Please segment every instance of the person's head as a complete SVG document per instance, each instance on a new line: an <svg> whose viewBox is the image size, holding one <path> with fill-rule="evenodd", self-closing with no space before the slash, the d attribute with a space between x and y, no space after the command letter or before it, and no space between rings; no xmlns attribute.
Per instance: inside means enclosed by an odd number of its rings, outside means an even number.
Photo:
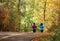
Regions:
<svg viewBox="0 0 60 41"><path fill-rule="evenodd" d="M43 23L39 24L42 25L43 25Z"/></svg>
<svg viewBox="0 0 60 41"><path fill-rule="evenodd" d="M35 23L32 24L35 25Z"/></svg>

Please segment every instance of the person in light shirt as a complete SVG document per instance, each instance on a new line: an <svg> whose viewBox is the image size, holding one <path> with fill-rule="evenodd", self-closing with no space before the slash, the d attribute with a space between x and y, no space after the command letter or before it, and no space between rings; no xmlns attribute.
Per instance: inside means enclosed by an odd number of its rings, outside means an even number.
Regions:
<svg viewBox="0 0 60 41"><path fill-rule="evenodd" d="M40 25L40 31L43 32L44 31L44 27L42 22Z"/></svg>

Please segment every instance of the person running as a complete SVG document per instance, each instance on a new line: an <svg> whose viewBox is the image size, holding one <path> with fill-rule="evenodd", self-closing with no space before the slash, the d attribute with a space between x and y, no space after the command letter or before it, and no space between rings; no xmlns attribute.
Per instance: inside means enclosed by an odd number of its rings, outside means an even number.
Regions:
<svg viewBox="0 0 60 41"><path fill-rule="evenodd" d="M40 25L40 31L43 32L44 31L44 27L42 22Z"/></svg>
<svg viewBox="0 0 60 41"><path fill-rule="evenodd" d="M33 32L36 32L36 29L37 27L35 23L34 22L32 26Z"/></svg>

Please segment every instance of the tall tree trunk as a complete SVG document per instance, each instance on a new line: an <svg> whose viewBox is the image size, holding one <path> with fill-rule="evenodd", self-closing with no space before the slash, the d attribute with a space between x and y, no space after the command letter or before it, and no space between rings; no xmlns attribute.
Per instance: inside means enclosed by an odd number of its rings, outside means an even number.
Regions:
<svg viewBox="0 0 60 41"><path fill-rule="evenodd" d="M45 16L46 12L46 8L47 0L45 0L44 3L44 14L43 12L44 18L43 17L44 21L44 27L48 29L45 25L46 19L45 20L46 14Z"/></svg>
<svg viewBox="0 0 60 41"><path fill-rule="evenodd" d="M19 18L18 22L19 20L18 27L19 31L21 31L21 26L20 28L21 21L21 17L20 6L20 1L22 0L18 0L18 14Z"/></svg>

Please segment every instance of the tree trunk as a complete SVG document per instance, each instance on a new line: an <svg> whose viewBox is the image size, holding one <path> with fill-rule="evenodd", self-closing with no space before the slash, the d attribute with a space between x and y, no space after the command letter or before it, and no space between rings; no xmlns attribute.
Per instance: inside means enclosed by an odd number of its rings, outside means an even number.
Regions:
<svg viewBox="0 0 60 41"><path fill-rule="evenodd" d="M19 22L18 25L19 32L21 29L20 25L21 23L21 17L20 6L20 1L22 0L18 0L18 12L19 20L18 18Z"/></svg>

